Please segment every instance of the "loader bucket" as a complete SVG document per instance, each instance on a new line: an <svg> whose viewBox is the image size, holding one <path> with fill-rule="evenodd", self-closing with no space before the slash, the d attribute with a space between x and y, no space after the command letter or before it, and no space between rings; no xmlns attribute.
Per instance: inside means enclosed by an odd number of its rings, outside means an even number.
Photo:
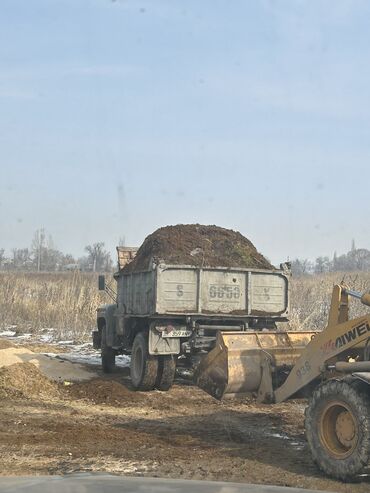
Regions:
<svg viewBox="0 0 370 493"><path fill-rule="evenodd" d="M283 368L291 368L300 355L302 351L317 332L218 332L215 348L203 357L194 375L195 381L197 385L215 398L232 397L238 394L249 394L253 392L257 392L261 384L263 360L268 358L272 368L276 369Z"/></svg>

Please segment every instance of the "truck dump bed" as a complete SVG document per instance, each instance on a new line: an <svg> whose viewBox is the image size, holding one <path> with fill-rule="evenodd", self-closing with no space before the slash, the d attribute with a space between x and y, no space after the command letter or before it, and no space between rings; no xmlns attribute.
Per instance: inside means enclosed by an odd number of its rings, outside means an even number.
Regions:
<svg viewBox="0 0 370 493"><path fill-rule="evenodd" d="M210 268L200 268L192 266L160 264L150 271L126 273L122 272L117 273L118 291L119 295L118 300L119 309L128 315L139 316L185 314L196 314L221 315L230 317L251 316L275 317L283 319L287 317L289 308L289 275L284 271L218 267Z"/></svg>

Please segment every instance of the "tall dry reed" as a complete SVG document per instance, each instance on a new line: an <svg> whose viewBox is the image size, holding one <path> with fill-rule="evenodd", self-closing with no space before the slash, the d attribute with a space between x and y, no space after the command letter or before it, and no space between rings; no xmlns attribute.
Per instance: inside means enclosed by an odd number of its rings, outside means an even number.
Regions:
<svg viewBox="0 0 370 493"><path fill-rule="evenodd" d="M105 294L98 291L97 286L97 275L82 273L77 271L69 273L0 273L0 327L4 328L10 325L17 325L17 330L35 332L45 328L53 328L59 338L72 338L76 340L85 340L96 323L96 309L100 304L109 302Z"/></svg>
<svg viewBox="0 0 370 493"><path fill-rule="evenodd" d="M318 330L323 329L326 325L330 308L332 288L334 284L340 284L342 281L351 289L361 292L370 291L370 272L346 273L328 273L317 275L304 276L292 279L291 286L291 300L290 325L293 330ZM350 299L350 317L354 318L360 316L370 310L364 306L358 300Z"/></svg>

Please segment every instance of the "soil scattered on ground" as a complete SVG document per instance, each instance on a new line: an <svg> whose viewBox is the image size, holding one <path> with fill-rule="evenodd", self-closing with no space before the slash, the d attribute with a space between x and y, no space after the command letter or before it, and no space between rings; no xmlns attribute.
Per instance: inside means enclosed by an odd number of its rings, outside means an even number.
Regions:
<svg viewBox="0 0 370 493"><path fill-rule="evenodd" d="M258 404L248 399L217 401L179 377L170 392L134 392L129 385L128 368L119 368L113 374L105 375L98 370L99 376L84 382L55 382L46 377L35 364L28 361L0 367L0 475L66 474L76 472L105 472L118 474L190 479L218 480L281 485L347 493L368 493L370 484L370 476L361 476L355 483L346 484L327 478L313 463L304 434L303 419L305 400L297 400L275 405ZM7 351L10 361L12 350L21 348L0 349L0 355ZM44 356L33 352L33 357Z"/></svg>
<svg viewBox="0 0 370 493"><path fill-rule="evenodd" d="M69 349L65 347L58 345L46 343L37 343L32 342L32 343L27 342L22 344L22 347L25 347L35 353L63 353L68 352Z"/></svg>
<svg viewBox="0 0 370 493"><path fill-rule="evenodd" d="M112 406L121 406L132 405L135 403L142 403L145 399L142 393L133 391L114 380L109 381L101 379L95 379L88 382L79 383L73 385L66 390L68 397L72 399L83 399L98 404L108 404Z"/></svg>
<svg viewBox="0 0 370 493"><path fill-rule="evenodd" d="M99 372L99 377L87 382L72 382L56 383L45 377L35 365L26 362L0 368L0 476L18 475L64 474L78 472L104 472L129 475L189 479L217 480L299 487L344 493L369 493L370 476L359 477L355 483L346 484L326 478L313 463L304 434L303 419L305 401L297 400L275 405L263 405L247 399L218 402L197 388L178 378L171 391L135 392L130 388L127 368L119 368L114 374L106 375Z"/></svg>
<svg viewBox="0 0 370 493"><path fill-rule="evenodd" d="M170 264L194 265L200 267L229 267L273 269L272 265L261 255L250 241L240 233L213 225L209 226L194 224L161 227L146 238L132 261L124 267L123 272L129 272L151 270L153 262L157 264L163 262Z"/></svg>

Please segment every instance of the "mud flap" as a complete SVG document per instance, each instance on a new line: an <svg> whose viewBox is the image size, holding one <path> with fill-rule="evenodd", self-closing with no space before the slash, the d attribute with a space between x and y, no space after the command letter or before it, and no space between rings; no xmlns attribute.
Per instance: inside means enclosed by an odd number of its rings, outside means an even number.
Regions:
<svg viewBox="0 0 370 493"><path fill-rule="evenodd" d="M157 331L154 326L151 326L149 332L149 355L165 355L176 354L176 355L180 353L180 338L163 338L160 332Z"/></svg>
<svg viewBox="0 0 370 493"><path fill-rule="evenodd" d="M116 329L116 317L117 305L113 304L105 305L101 306L98 310L98 325L99 327L99 322L103 319L106 330L106 344L108 347L112 347L116 345L117 334Z"/></svg>
<svg viewBox="0 0 370 493"><path fill-rule="evenodd" d="M93 331L92 330L93 348L96 349L101 349L101 332L97 330Z"/></svg>

